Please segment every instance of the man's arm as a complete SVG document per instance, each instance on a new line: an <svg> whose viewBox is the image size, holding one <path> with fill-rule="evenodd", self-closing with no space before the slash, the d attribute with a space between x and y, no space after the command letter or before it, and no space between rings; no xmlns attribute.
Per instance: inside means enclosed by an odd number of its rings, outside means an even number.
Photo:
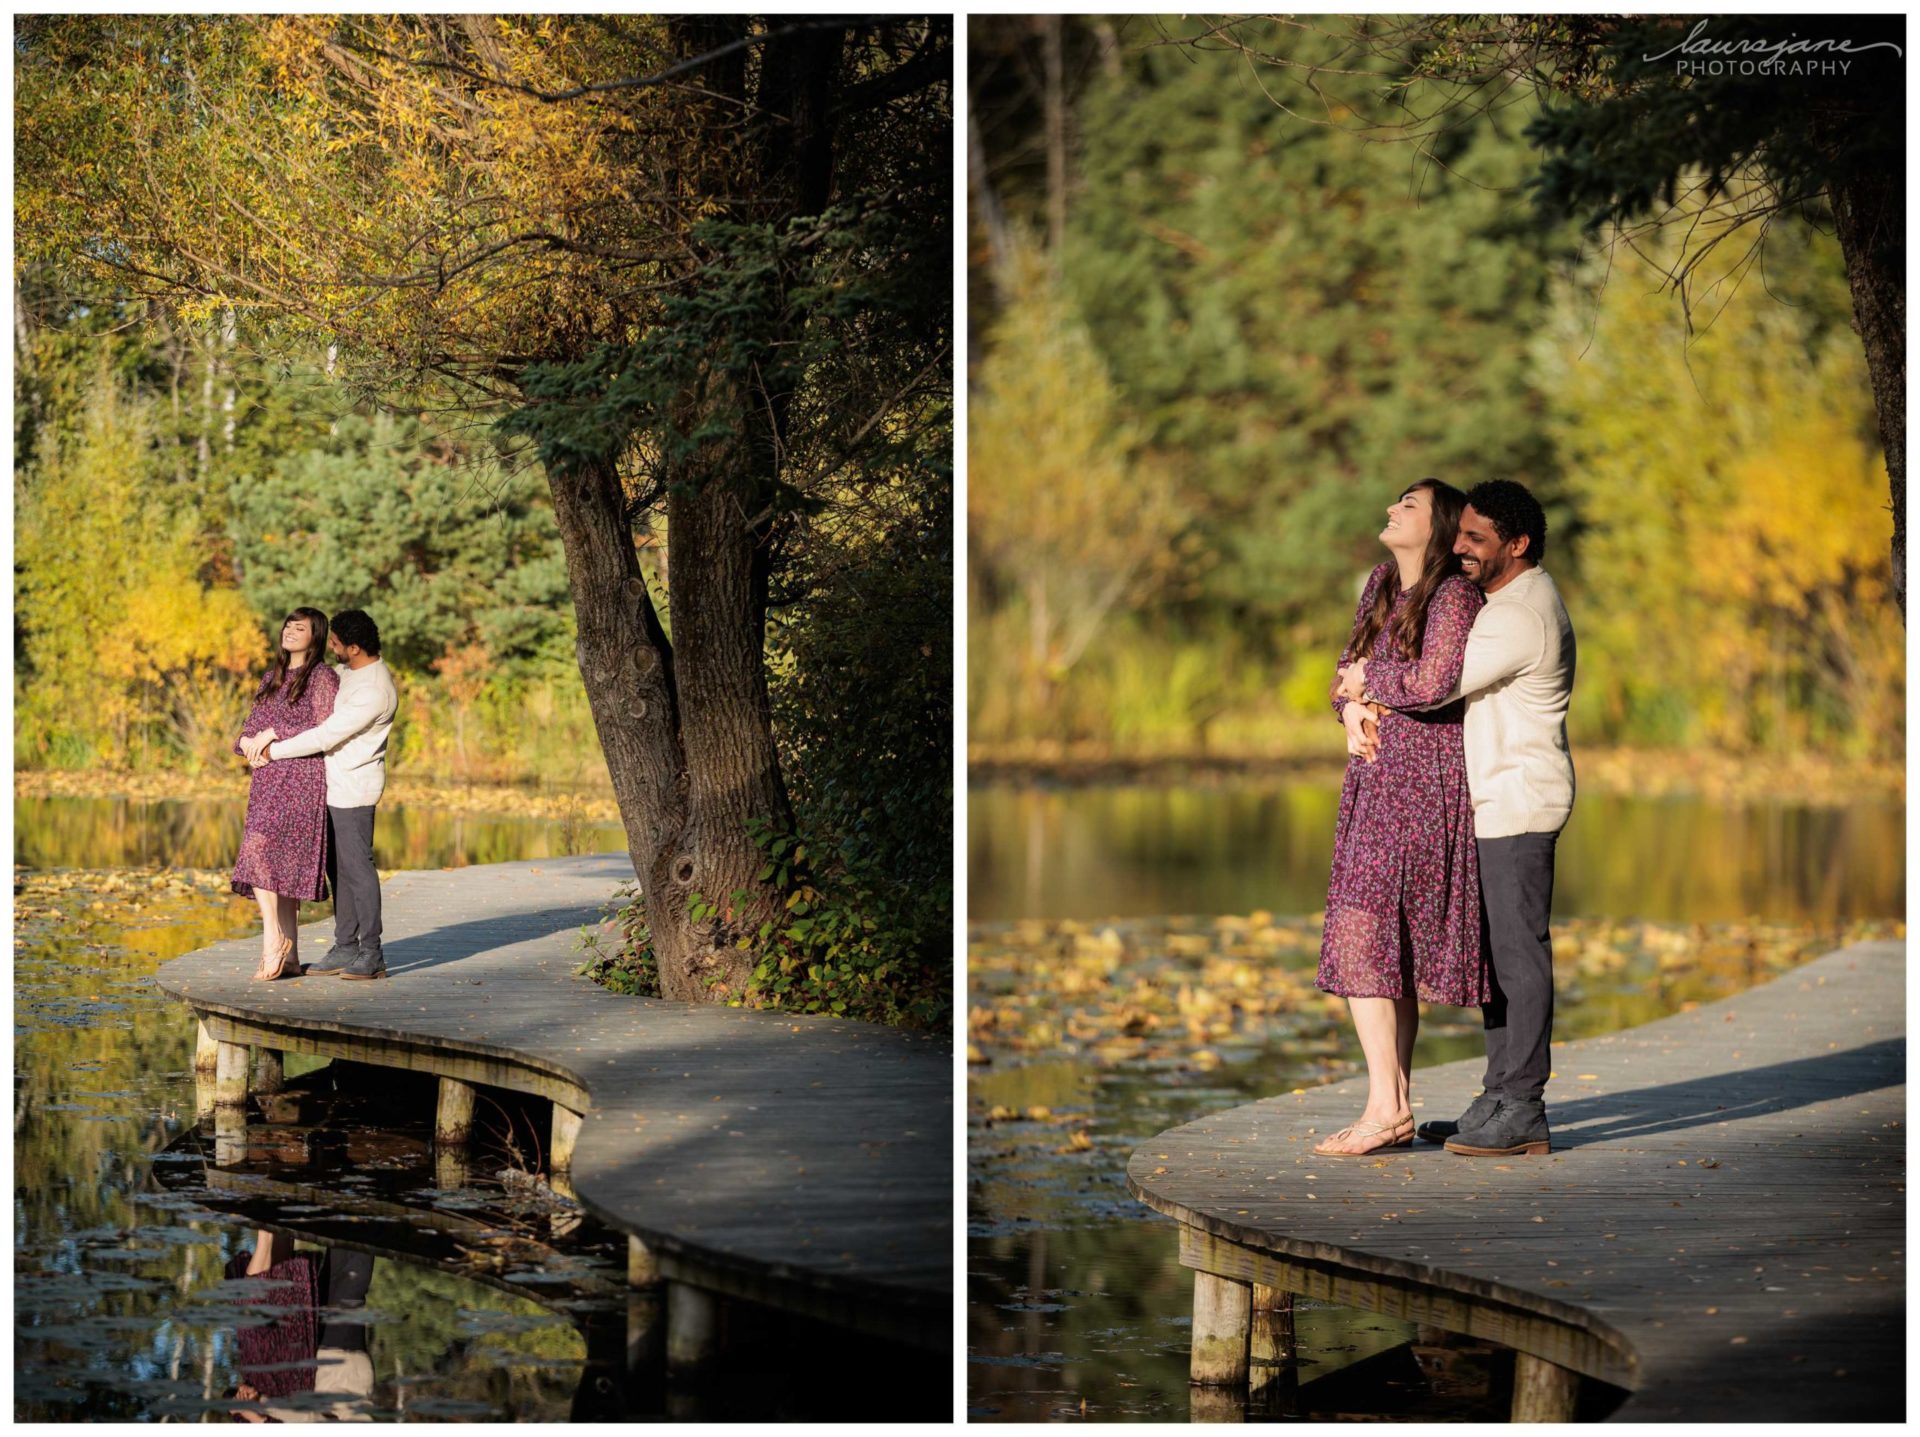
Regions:
<svg viewBox="0 0 1920 1437"><path fill-rule="evenodd" d="M1524 670L1540 654L1542 637L1537 616L1522 603L1490 604L1479 612L1465 643L1456 679L1440 692L1429 671L1423 675L1416 663L1384 659L1370 661L1364 676L1367 696L1392 708L1417 710L1440 707L1490 687Z"/></svg>
<svg viewBox="0 0 1920 1437"><path fill-rule="evenodd" d="M365 729L378 719L382 707L381 696L371 684L356 687L338 697L330 715L320 723L295 735L275 739L265 751L268 759L286 759L325 753Z"/></svg>

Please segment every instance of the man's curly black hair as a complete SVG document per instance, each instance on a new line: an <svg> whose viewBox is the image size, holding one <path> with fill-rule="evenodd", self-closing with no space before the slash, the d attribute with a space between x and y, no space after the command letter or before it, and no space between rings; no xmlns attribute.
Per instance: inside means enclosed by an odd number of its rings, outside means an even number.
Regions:
<svg viewBox="0 0 1920 1437"><path fill-rule="evenodd" d="M344 645L358 645L367 655L377 657L381 652L379 633L374 621L363 610L349 609L333 616L332 629Z"/></svg>
<svg viewBox="0 0 1920 1437"><path fill-rule="evenodd" d="M1546 548L1547 528L1544 512L1530 491L1517 482L1509 480L1490 480L1477 485L1467 494L1467 503L1493 525L1503 544L1523 534L1530 540L1523 557L1536 565L1543 560Z"/></svg>

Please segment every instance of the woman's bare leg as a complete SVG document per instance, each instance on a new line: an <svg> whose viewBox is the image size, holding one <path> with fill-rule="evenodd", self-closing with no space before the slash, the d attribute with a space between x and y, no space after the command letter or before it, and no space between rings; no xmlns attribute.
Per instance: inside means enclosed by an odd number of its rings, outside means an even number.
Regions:
<svg viewBox="0 0 1920 1437"><path fill-rule="evenodd" d="M255 886L253 893L263 916L263 945L260 963L256 973L266 974L279 945L280 933L278 918L279 912L279 896L269 891Z"/></svg>
<svg viewBox="0 0 1920 1437"><path fill-rule="evenodd" d="M1403 1059L1399 1012L1403 999L1355 997L1348 1000L1368 1068L1369 1096L1361 1121L1389 1128L1409 1112L1410 1078L1410 1041ZM1363 1152L1380 1143L1377 1135L1351 1137L1335 1145L1344 1151Z"/></svg>

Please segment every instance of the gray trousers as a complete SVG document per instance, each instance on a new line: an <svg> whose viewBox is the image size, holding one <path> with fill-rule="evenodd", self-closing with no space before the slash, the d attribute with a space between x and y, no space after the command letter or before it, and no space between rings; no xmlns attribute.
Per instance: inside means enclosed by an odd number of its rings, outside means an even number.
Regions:
<svg viewBox="0 0 1920 1437"><path fill-rule="evenodd" d="M1476 841L1482 894L1483 942L1490 954L1492 997L1482 1006L1488 1061L1483 1086L1488 1092L1515 1099L1540 1099L1551 1072L1550 1045L1554 996L1550 917L1557 833L1529 833Z"/></svg>
<svg viewBox="0 0 1920 1437"><path fill-rule="evenodd" d="M358 942L378 947L381 937L381 894L373 854L373 828L376 805L347 808L328 806L328 875L334 898L334 943Z"/></svg>

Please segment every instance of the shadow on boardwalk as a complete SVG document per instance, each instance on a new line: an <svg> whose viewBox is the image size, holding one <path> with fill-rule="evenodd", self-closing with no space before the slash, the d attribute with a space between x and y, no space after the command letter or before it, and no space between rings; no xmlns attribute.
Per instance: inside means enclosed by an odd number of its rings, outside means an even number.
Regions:
<svg viewBox="0 0 1920 1437"><path fill-rule="evenodd" d="M1903 1080L1907 1048L1903 1038L1880 1040L1851 1049L1769 1064L1761 1067L1695 1078L1549 1105L1555 1151L1720 1124L1731 1120L1786 1112L1821 1102L1871 1093Z"/></svg>

